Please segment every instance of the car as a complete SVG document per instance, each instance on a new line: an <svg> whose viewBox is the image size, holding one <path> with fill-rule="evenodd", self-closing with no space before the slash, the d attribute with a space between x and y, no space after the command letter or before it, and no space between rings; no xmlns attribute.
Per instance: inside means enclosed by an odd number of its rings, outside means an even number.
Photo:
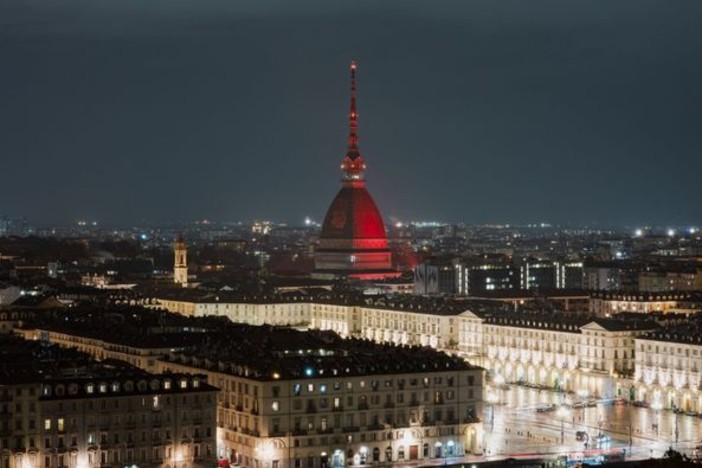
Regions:
<svg viewBox="0 0 702 468"><path fill-rule="evenodd" d="M611 443L611 437L608 436L603 434L600 434L594 438L595 446L597 448L607 448Z"/></svg>
<svg viewBox="0 0 702 468"><path fill-rule="evenodd" d="M557 406L558 405L552 404L548 405L540 406L536 408L536 412L546 412L555 411Z"/></svg>
<svg viewBox="0 0 702 468"><path fill-rule="evenodd" d="M585 431L576 431L575 436L577 441L587 441L589 437L588 433Z"/></svg>

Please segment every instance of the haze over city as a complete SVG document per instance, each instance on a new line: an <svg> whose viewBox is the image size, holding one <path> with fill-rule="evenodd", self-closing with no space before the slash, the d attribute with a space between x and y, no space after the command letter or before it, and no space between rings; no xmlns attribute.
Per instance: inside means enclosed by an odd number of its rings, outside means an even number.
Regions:
<svg viewBox="0 0 702 468"><path fill-rule="evenodd" d="M369 186L386 218L521 223L540 221L608 225L700 225L702 120L701 2L623 1L471 1L301 2L163 1L47 2L8 0L0 4L0 59L4 65L0 80L0 150L5 178L0 189L3 215L27 217L39 225L94 218L109 224L201 219L229 220L266 218L295 223L308 215L320 220L339 180L338 161L343 154L347 107L346 65L352 58L359 62L360 147L367 162Z"/></svg>

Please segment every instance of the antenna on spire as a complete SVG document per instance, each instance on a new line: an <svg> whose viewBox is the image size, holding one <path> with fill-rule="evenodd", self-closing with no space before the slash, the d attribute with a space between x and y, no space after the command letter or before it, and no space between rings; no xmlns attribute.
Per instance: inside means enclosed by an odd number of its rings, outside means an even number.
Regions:
<svg viewBox="0 0 702 468"><path fill-rule="evenodd" d="M350 67L351 83L351 95L349 119L349 136L347 156L353 159L359 156L357 131L358 127L358 116L356 108L356 65L355 61L351 61Z"/></svg>

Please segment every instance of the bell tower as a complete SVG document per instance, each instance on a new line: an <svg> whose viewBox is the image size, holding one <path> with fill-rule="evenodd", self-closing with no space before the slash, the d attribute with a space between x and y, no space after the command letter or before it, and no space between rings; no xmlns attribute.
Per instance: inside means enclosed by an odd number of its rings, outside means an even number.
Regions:
<svg viewBox="0 0 702 468"><path fill-rule="evenodd" d="M186 243L180 234L176 239L174 246L174 282L181 285L183 287L187 287L188 283L187 253Z"/></svg>

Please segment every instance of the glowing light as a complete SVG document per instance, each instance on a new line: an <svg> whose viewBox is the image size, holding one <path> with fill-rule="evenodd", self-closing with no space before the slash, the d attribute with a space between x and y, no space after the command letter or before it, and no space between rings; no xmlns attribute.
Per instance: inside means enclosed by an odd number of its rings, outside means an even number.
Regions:
<svg viewBox="0 0 702 468"><path fill-rule="evenodd" d="M313 376L314 372L314 369L310 367L305 368L305 372L304 370L306 376L309 377Z"/></svg>
<svg viewBox="0 0 702 468"><path fill-rule="evenodd" d="M256 448L256 452L259 458L263 459L264 460L271 460L274 456L275 451L273 447L269 442L264 445Z"/></svg>
<svg viewBox="0 0 702 468"><path fill-rule="evenodd" d="M667 234L670 238L671 237L675 236L676 233L674 229L669 229L667 230Z"/></svg>
<svg viewBox="0 0 702 468"><path fill-rule="evenodd" d="M643 230L641 229L636 229L635 232L635 236L638 237L642 237L643 235Z"/></svg>
<svg viewBox="0 0 702 468"><path fill-rule="evenodd" d="M570 412L565 406L560 406L557 412L557 414L558 416L563 419L567 418L569 416Z"/></svg>
<svg viewBox="0 0 702 468"><path fill-rule="evenodd" d="M272 375L272 378L277 380L278 379L280 378L280 374L278 372L274 372Z"/></svg>

